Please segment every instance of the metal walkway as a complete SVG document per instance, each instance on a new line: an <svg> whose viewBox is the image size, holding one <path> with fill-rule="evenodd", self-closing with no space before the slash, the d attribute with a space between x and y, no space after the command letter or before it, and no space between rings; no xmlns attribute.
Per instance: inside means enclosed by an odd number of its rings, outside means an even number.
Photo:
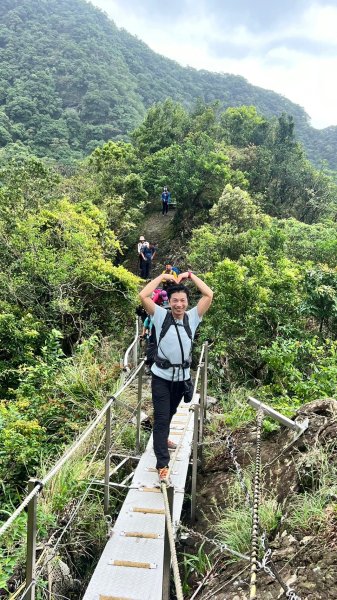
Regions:
<svg viewBox="0 0 337 600"><path fill-rule="evenodd" d="M153 450L152 435L146 449L140 459L132 480L130 488L108 541L82 600L161 600L163 582L165 517L163 496L158 486L158 479L155 467L155 456ZM173 522L175 530L179 524L184 497L184 491L194 434L194 415L190 405L181 402L171 423L170 438L179 445L174 454L171 450L171 481L174 489L173 512ZM199 394L194 394L193 405L199 407Z"/></svg>

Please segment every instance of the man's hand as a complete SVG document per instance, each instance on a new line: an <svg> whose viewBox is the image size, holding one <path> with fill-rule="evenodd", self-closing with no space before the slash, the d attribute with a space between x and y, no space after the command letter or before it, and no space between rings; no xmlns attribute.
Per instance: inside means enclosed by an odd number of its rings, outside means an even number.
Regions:
<svg viewBox="0 0 337 600"><path fill-rule="evenodd" d="M177 283L177 279L171 274L162 274L162 280L169 281L173 281L171 282Z"/></svg>
<svg viewBox="0 0 337 600"><path fill-rule="evenodd" d="M139 297L143 306L148 314L153 315L156 309L156 305L153 301L151 297L152 294L161 284L164 281L175 283L177 282L173 275L164 273L162 273L148 283L139 294Z"/></svg>
<svg viewBox="0 0 337 600"><path fill-rule="evenodd" d="M182 282L184 280L189 278L189 272L185 272L180 274L179 274L177 279L176 281L178 284Z"/></svg>
<svg viewBox="0 0 337 600"><path fill-rule="evenodd" d="M213 296L213 291L195 274L191 271L186 272L182 273L178 276L178 284L186 279L191 279L192 282L202 294L202 298L198 301L197 308L199 317L202 317L209 308L212 302Z"/></svg>

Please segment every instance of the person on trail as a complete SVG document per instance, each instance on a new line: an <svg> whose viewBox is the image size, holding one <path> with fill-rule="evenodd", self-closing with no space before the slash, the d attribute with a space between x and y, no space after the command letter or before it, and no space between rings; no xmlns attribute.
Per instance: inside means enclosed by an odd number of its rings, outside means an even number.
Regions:
<svg viewBox="0 0 337 600"><path fill-rule="evenodd" d="M149 279L150 275L152 261L153 255L152 251L148 242L144 242L144 243L141 247L140 251L142 259L141 277L144 279Z"/></svg>
<svg viewBox="0 0 337 600"><path fill-rule="evenodd" d="M162 273L163 275L168 274L172 275L175 279L176 284L178 280L178 275L174 269L173 271L172 265L168 264L165 266L165 270ZM172 281L166 281L163 277L162 282L162 284L163 288L167 290L167 289L171 284L172 286Z"/></svg>
<svg viewBox="0 0 337 600"><path fill-rule="evenodd" d="M153 441L159 480L168 484L169 464L169 449L175 449L176 445L168 439L171 420L182 398L187 402L192 401L193 389L190 374L190 358L194 334L204 314L210 307L213 297L213 292L201 279L191 272L184 272L179 275L178 280L171 274L160 275L147 284L139 295L141 301L145 309L152 317L155 328L157 344L152 369L152 398L154 409ZM155 304L151 296L163 278L173 283L167 290L170 311ZM187 311L189 295L189 289L180 282L190 279L202 294L197 306Z"/></svg>
<svg viewBox="0 0 337 600"><path fill-rule="evenodd" d="M140 336L139 335L140 341L140 346L143 352L147 358L148 349L151 337L151 334L154 335L154 330L152 333L153 325L153 320L151 315L147 315L145 320L144 320L142 332ZM151 375L151 372L150 368L152 363L146 359L145 362L145 375Z"/></svg>
<svg viewBox="0 0 337 600"><path fill-rule="evenodd" d="M142 262L143 260L141 254L141 248L145 241L145 237L142 235L141 235L138 242L137 247L138 256L139 268L140 274L142 270Z"/></svg>
<svg viewBox="0 0 337 600"><path fill-rule="evenodd" d="M168 303L168 296L166 290L159 288L155 290L154 291L152 297L153 302L158 305L161 306Z"/></svg>
<svg viewBox="0 0 337 600"><path fill-rule="evenodd" d="M152 260L154 260L156 254L158 249L157 245L154 243L150 242L149 246L152 254Z"/></svg>
<svg viewBox="0 0 337 600"><path fill-rule="evenodd" d="M142 323L144 323L148 315L147 314L143 306L141 304L137 306L135 310L136 315L141 318Z"/></svg>
<svg viewBox="0 0 337 600"><path fill-rule="evenodd" d="M147 316L143 324L143 330L141 335L140 337L147 342L151 334L151 332L153 325L153 320L151 315L147 315Z"/></svg>
<svg viewBox="0 0 337 600"><path fill-rule="evenodd" d="M166 215L168 212L168 208L170 197L170 193L167 188L168 187L164 187L164 189L161 195L162 205L162 215Z"/></svg>

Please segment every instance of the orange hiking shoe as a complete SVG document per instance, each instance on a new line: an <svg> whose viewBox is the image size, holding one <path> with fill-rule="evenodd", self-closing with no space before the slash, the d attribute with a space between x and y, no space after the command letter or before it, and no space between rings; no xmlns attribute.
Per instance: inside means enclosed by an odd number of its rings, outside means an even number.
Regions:
<svg viewBox="0 0 337 600"><path fill-rule="evenodd" d="M170 467L167 466L157 469L158 473L159 481L161 483L169 483L169 468Z"/></svg>
<svg viewBox="0 0 337 600"><path fill-rule="evenodd" d="M172 441L168 439L167 445L169 450L175 450L177 448L177 444Z"/></svg>

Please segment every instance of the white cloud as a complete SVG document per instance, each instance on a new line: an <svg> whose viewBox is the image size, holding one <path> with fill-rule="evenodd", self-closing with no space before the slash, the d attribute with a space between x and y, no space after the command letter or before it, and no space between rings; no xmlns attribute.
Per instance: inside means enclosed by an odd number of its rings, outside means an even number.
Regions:
<svg viewBox="0 0 337 600"><path fill-rule="evenodd" d="M106 11L119 27L123 27L149 45L153 50L182 64L201 69L242 75L251 83L280 93L303 107L311 118L313 126L320 127L337 124L337 87L334 83L334 75L337 71L337 7L330 5L323 6L316 2L308 6L304 13L293 20L290 13L287 27L271 28L262 34L251 32L244 23L238 23L236 27L227 28L219 25L216 13L205 13L203 8L188 0L185 7L184 17L171 23L164 22L162 27L158 27L158 21L152 20L142 11L140 2L136 13L129 10L117 0L92 0L95 5ZM231 58L215 55L216 43L221 44L230 44L238 49L247 48L247 54L241 58ZM329 55L324 55L321 51L318 56L307 50L305 41L310 44L330 44ZM291 48L291 44L286 42L300 40L301 50Z"/></svg>
<svg viewBox="0 0 337 600"><path fill-rule="evenodd" d="M304 35L316 41L321 42L330 43L337 46L337 40L336 36L337 26L337 7L330 5L323 6L318 3L314 3L304 14L302 20L295 29L295 33Z"/></svg>
<svg viewBox="0 0 337 600"><path fill-rule="evenodd" d="M223 70L243 74L251 83L277 92L303 107L311 118L312 125L319 128L331 125L337 125L337 116L336 112L337 100L337 89L332 85L331 74L337 70L337 57L329 60L318 58L313 58L301 53L291 53L274 50L268 56L288 58L287 62L283 64L263 64L258 58L245 59L241 61L226 61Z"/></svg>

